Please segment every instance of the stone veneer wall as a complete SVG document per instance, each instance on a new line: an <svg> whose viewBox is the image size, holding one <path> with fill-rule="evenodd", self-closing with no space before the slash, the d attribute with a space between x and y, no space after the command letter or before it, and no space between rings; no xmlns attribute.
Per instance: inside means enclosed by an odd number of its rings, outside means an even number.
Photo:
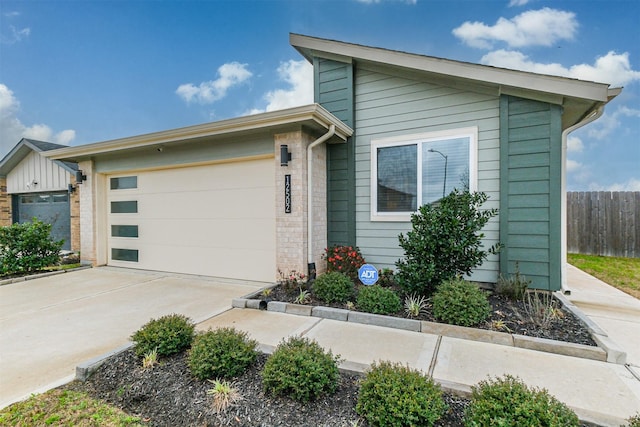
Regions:
<svg viewBox="0 0 640 427"><path fill-rule="evenodd" d="M0 226L10 226L12 223L12 200L11 196L7 194L7 190L6 177L2 177L4 178L0 178Z"/></svg>

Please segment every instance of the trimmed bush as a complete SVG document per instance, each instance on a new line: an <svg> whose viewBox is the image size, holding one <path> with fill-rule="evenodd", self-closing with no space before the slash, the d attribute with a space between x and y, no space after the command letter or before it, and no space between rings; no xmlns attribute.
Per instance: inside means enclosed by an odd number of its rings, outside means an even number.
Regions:
<svg viewBox="0 0 640 427"><path fill-rule="evenodd" d="M351 279L343 274L335 271L333 272L328 272L319 276L313 283L313 293L320 299L328 303L344 303L354 294L354 285Z"/></svg>
<svg viewBox="0 0 640 427"><path fill-rule="evenodd" d="M299 401L306 402L319 396L324 393L333 393L338 385L339 373L338 367L339 357L323 350L317 342L301 337L291 337L287 340L283 340L276 348L274 352L266 361L262 374L262 381L265 392L280 395L288 396Z"/></svg>
<svg viewBox="0 0 640 427"><path fill-rule="evenodd" d="M356 409L357 413L367 420L371 426L432 426L437 420L441 418L447 408L443 398L441 388L430 378L425 376L420 372L403 365L386 361L373 364L361 383Z"/></svg>
<svg viewBox="0 0 640 427"><path fill-rule="evenodd" d="M396 263L398 271L396 275L397 281L407 292L430 296L441 282L470 273L472 269L482 264L488 255L496 253L500 246L496 244L485 250L481 247L484 234L480 232L489 220L497 214L497 209L480 210L489 197L484 193L471 193L467 191L455 190L435 203L421 206L418 212L411 216L412 230L399 236L399 243L406 255Z"/></svg>
<svg viewBox="0 0 640 427"><path fill-rule="evenodd" d="M65 240L55 241L51 239L51 231L52 225L44 223L34 217L31 222L21 223L15 223L10 226L0 227L0 275L7 275L37 271L55 264L59 261L59 253Z"/></svg>
<svg viewBox="0 0 640 427"><path fill-rule="evenodd" d="M376 285L363 287L358 293L356 301L356 305L358 309L368 313L381 314L385 315L395 313L401 310L402 306L402 302L398 295L393 290Z"/></svg>
<svg viewBox="0 0 640 427"><path fill-rule="evenodd" d="M433 315L439 320L451 324L463 326L472 326L477 324L488 318L491 308L486 295L477 285L459 278L454 280L446 281L440 285L432 297L432 307Z"/></svg>
<svg viewBox="0 0 640 427"><path fill-rule="evenodd" d="M575 413L564 404L549 394L547 390L530 388L525 385L520 379L506 374L504 377L483 381L472 387L472 393L471 402L465 413L465 426L470 427L495 426L514 427L527 426L568 427L581 425Z"/></svg>
<svg viewBox="0 0 640 427"><path fill-rule="evenodd" d="M158 356L166 356L177 353L186 349L191 345L194 335L195 324L187 316L176 314L169 314L156 319L152 319L132 335L131 338L135 345L134 349L137 356L141 357L155 350Z"/></svg>
<svg viewBox="0 0 640 427"><path fill-rule="evenodd" d="M257 359L257 341L249 339L247 333L230 327L207 331L196 335L188 356L188 365L192 374L197 378L201 380L213 378L232 378L241 374Z"/></svg>

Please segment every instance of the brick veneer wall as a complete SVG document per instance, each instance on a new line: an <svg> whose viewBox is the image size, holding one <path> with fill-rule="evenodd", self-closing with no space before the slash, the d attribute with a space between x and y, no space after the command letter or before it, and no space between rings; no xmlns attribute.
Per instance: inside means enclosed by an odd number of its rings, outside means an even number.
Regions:
<svg viewBox="0 0 640 427"><path fill-rule="evenodd" d="M96 265L95 226L95 194L91 187L94 181L93 172L93 161L83 161L77 165L87 177L86 181L79 185L76 191L79 202L79 224L81 232L79 237L80 245L81 261L86 264Z"/></svg>
<svg viewBox="0 0 640 427"><path fill-rule="evenodd" d="M307 146L317 139L301 130L293 132L278 134L274 136L275 150L274 168L276 167L276 260L278 270L285 274L295 271L307 274L309 262L315 262L317 272L324 272L324 263L321 258L326 246L327 225L326 204L326 148L324 143L313 148L313 255L313 259L309 260L307 252L308 242L307 229L308 225L307 214ZM284 192L285 178L287 174L291 175L291 213L285 213L284 203L285 196ZM293 158L286 167L280 165L280 144L286 144Z"/></svg>
<svg viewBox="0 0 640 427"><path fill-rule="evenodd" d="M6 176L5 178L0 178L0 226L8 226L12 224L12 200L11 196L7 194Z"/></svg>
<svg viewBox="0 0 640 427"><path fill-rule="evenodd" d="M70 182L76 189L70 196L69 200L70 206L70 225L71 243L70 241L71 250L76 252L81 250L80 237L81 232L80 227L80 196L77 184L76 186L75 176L71 175Z"/></svg>

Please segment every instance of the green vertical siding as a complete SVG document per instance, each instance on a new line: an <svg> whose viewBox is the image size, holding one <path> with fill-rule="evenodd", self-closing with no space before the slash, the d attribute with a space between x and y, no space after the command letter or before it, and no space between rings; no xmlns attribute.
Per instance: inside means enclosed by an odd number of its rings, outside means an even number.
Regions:
<svg viewBox="0 0 640 427"><path fill-rule="evenodd" d="M327 169L328 175L327 192L328 245L356 245L355 228L355 159L354 145L355 135L344 144L329 144L327 152ZM346 124L353 128L354 124L353 77L353 68L352 64L314 57L314 101L320 104Z"/></svg>
<svg viewBox="0 0 640 427"><path fill-rule="evenodd" d="M533 288L560 290L561 252L560 242L561 224L561 108L556 105L502 95L500 102L500 154L501 158L500 175L500 240L504 247L500 254L500 271L505 276L515 273L516 263L521 273L531 280Z"/></svg>
<svg viewBox="0 0 640 427"><path fill-rule="evenodd" d="M479 93L442 84L431 83L422 76L408 73L394 75L380 70L355 68L355 110L357 138L356 143L356 223L357 243L367 261L379 268L394 268L396 261L404 255L397 236L412 229L410 221L371 221L371 173L371 141L383 138L478 126L477 174L478 190L485 192L490 196L484 208L499 208L499 96L495 94ZM484 282L495 282L498 274L498 256L492 256L473 272L472 279ZM485 243L488 247L498 242L498 219L494 218L484 229Z"/></svg>

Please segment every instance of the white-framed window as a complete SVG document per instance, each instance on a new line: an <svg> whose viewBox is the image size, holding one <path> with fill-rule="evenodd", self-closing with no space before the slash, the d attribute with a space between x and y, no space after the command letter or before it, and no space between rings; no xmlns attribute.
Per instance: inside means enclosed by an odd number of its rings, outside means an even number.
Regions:
<svg viewBox="0 0 640 427"><path fill-rule="evenodd" d="M371 147L371 221L409 221L411 215L422 205L435 202L455 189L468 189L475 192L477 188L477 127L456 129L419 134L408 135L372 140Z"/></svg>

